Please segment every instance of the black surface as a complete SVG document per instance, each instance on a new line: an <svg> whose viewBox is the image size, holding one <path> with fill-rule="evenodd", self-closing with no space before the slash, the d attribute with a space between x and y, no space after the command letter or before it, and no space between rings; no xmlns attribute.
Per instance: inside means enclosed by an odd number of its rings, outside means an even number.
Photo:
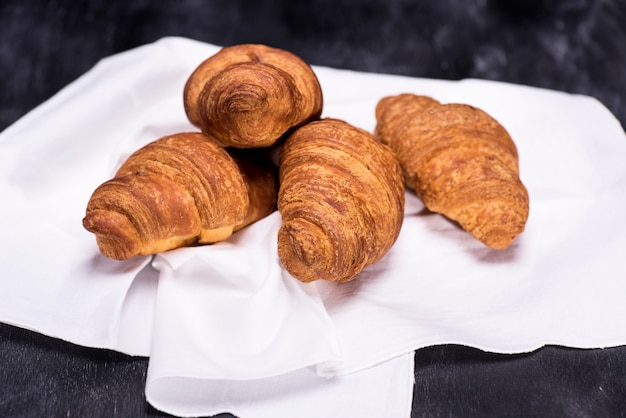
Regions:
<svg viewBox="0 0 626 418"><path fill-rule="evenodd" d="M582 0L475 0L405 1L401 0L231 1L145 1L45 1L1 0L0 11L0 131L92 67L101 58L166 36L179 35L221 45L249 42L265 43L291 50L312 64L443 79L480 78L525 84L593 96L602 101L626 125L626 1ZM592 351L550 346L525 355L499 355L459 346L426 347L416 353L413 417L530 416L608 417L626 416L626 347ZM84 348L7 325L0 325L0 416L31 417L48 416L167 417L146 404L144 393L147 360L107 351Z"/></svg>

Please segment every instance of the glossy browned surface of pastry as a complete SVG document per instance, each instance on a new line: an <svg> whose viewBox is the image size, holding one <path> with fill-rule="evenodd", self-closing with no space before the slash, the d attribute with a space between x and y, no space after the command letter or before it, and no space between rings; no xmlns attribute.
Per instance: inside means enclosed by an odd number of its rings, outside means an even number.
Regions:
<svg viewBox="0 0 626 418"><path fill-rule="evenodd" d="M396 240L403 220L404 198L404 188L400 166L389 148L377 142L370 133L339 120L333 119L323 119L300 127L289 136L281 148L279 169L280 183L278 206L283 222L278 235L278 254L283 265L290 274L301 281L308 282L319 279L343 282L352 280L366 267L376 262L386 253Z"/></svg>
<svg viewBox="0 0 626 418"><path fill-rule="evenodd" d="M275 206L277 188L275 174L268 159L237 156L235 159L213 139L201 133L182 133L164 137L146 145L130 156L119 169L114 177L97 188L89 200L83 224L87 230L94 233L102 255L115 259L127 259L137 255L149 255L195 243L208 244L226 239L236 230L272 212ZM256 192L257 187L264 192Z"/></svg>
<svg viewBox="0 0 626 418"><path fill-rule="evenodd" d="M529 213L529 195L519 176L518 153L515 144L506 129L492 117L480 109L464 104L442 104L428 97L407 94L382 98L376 107L377 125L375 133L378 140L391 146L401 165L407 186L413 188L429 210L440 213L457 222L464 229L487 246L496 249L506 249L524 231Z"/></svg>
<svg viewBox="0 0 626 418"><path fill-rule="evenodd" d="M376 108L376 119L378 122L375 128L374 134L377 139L384 144L389 145L387 141L394 136L393 130L402 127L406 121L410 120L416 112L429 106L435 104L439 104L436 100L427 96L420 96L412 94L404 93L396 96L385 97L380 100Z"/></svg>
<svg viewBox="0 0 626 418"><path fill-rule="evenodd" d="M200 64L188 78L183 95L185 111L190 121L215 138L223 145L244 148L268 147L274 144L290 129L320 117L323 103L322 92L318 79L310 66L291 52L258 44L242 44L224 48Z"/></svg>

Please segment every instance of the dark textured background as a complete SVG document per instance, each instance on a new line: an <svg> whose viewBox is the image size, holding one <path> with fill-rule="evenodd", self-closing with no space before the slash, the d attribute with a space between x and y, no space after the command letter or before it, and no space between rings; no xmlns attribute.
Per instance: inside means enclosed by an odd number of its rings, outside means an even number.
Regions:
<svg viewBox="0 0 626 418"><path fill-rule="evenodd" d="M518 83L593 96L603 102L626 127L626 0L420 0L318 0L303 2L285 0L225 1L178 0L174 1L70 1L0 0L0 131L85 72L103 57L167 36L178 35L222 45L249 42L264 43L293 51L312 64L431 78L456 79L471 77ZM626 347L587 351L552 346L524 355L496 355L465 347L451 345L425 348L416 353L413 417L531 416L600 417L626 416ZM143 417L165 416L146 404L143 392L148 361L111 352L80 347L0 323L0 417L62 416Z"/></svg>

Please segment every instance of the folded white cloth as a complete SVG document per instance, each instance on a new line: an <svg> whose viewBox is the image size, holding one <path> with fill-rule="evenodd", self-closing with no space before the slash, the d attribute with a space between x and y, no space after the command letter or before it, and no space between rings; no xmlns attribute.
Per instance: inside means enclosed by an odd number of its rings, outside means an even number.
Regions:
<svg viewBox="0 0 626 418"><path fill-rule="evenodd" d="M172 370L172 376L165 378L156 378L151 374L147 383L146 394L148 401L158 409L180 416L203 416L216 414L222 411L230 411L240 418L257 418L296 417L305 418L334 417L349 417L382 418L410 417L413 397L414 375L413 353L406 353L375 366L358 372L329 379L319 376L312 368L305 368L263 379L209 379L204 376L193 378L199 374L183 375L177 370ZM151 371L159 366L153 366L151 360Z"/></svg>
<svg viewBox="0 0 626 418"><path fill-rule="evenodd" d="M507 128L518 146L522 179L530 192L531 210L526 230L507 251L489 250L443 217L423 210L421 202L409 190L404 222L399 239L386 256L350 283L299 283L282 269L274 247L281 217L277 212L216 245L183 249L121 262L100 256L93 237L80 225L89 196L135 148L169 133L196 130L185 118L181 90L192 69L219 47L181 38L167 38L105 59L73 83L0 134L0 263L8 274L0 276L0 320L80 344L150 357L146 393L149 401L158 408L177 415L204 415L227 411L247 417L294 416L301 406L323 404L331 417L351 409L358 416L408 416L410 409L413 350L433 344L458 343L502 353L526 352L550 343L589 349L626 344L626 305L621 301L626 291L626 228L621 217L626 200L626 136L616 119L596 99L521 86L475 80L453 82L364 73L316 67L325 96L324 116L340 118L370 131L375 127L374 108L381 97L404 92L430 95L441 101L470 103L489 112ZM359 388L359 398L372 401L360 407L353 388Z"/></svg>

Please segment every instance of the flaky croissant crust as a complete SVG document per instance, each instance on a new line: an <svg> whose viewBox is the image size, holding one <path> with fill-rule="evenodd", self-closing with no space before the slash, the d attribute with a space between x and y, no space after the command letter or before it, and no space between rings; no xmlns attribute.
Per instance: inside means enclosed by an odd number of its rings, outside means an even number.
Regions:
<svg viewBox="0 0 626 418"><path fill-rule="evenodd" d="M412 187L428 208L458 222L465 230L491 248L498 249L507 248L524 229L529 213L529 199L527 190L519 178L518 152L514 142L503 126L482 110L465 104L441 104L430 97L407 94L382 98L376 108L377 125L374 133L378 140L389 145L394 151L402 167L407 186Z"/></svg>
<svg viewBox="0 0 626 418"><path fill-rule="evenodd" d="M184 107L189 120L204 131L218 140L222 145L242 148L265 147L273 145L290 129L320 117L323 103L322 90L316 75L308 64L291 52L258 44L241 44L224 48L204 61L195 69L186 82L183 94Z"/></svg>
<svg viewBox="0 0 626 418"><path fill-rule="evenodd" d="M305 282L321 279L342 282L352 280L366 267L376 262L386 253L396 240L403 220L404 188L400 168L391 151L385 146L376 142L372 135L343 121L334 119L324 119L301 126L291 134L281 148L279 169L280 183L278 207L284 222L278 233L278 251L282 264L293 277Z"/></svg>
<svg viewBox="0 0 626 418"><path fill-rule="evenodd" d="M122 165L113 178L96 188L88 203L83 225L89 231L94 233L100 250L105 256L115 259L127 259L137 255L149 255L198 242L203 244L216 242L225 239L238 229L274 211L277 188L275 172L271 171L269 161L244 155L232 156L215 141L203 134L190 132L166 136L144 146L131 155ZM258 187L263 188L263 192L252 191Z"/></svg>

